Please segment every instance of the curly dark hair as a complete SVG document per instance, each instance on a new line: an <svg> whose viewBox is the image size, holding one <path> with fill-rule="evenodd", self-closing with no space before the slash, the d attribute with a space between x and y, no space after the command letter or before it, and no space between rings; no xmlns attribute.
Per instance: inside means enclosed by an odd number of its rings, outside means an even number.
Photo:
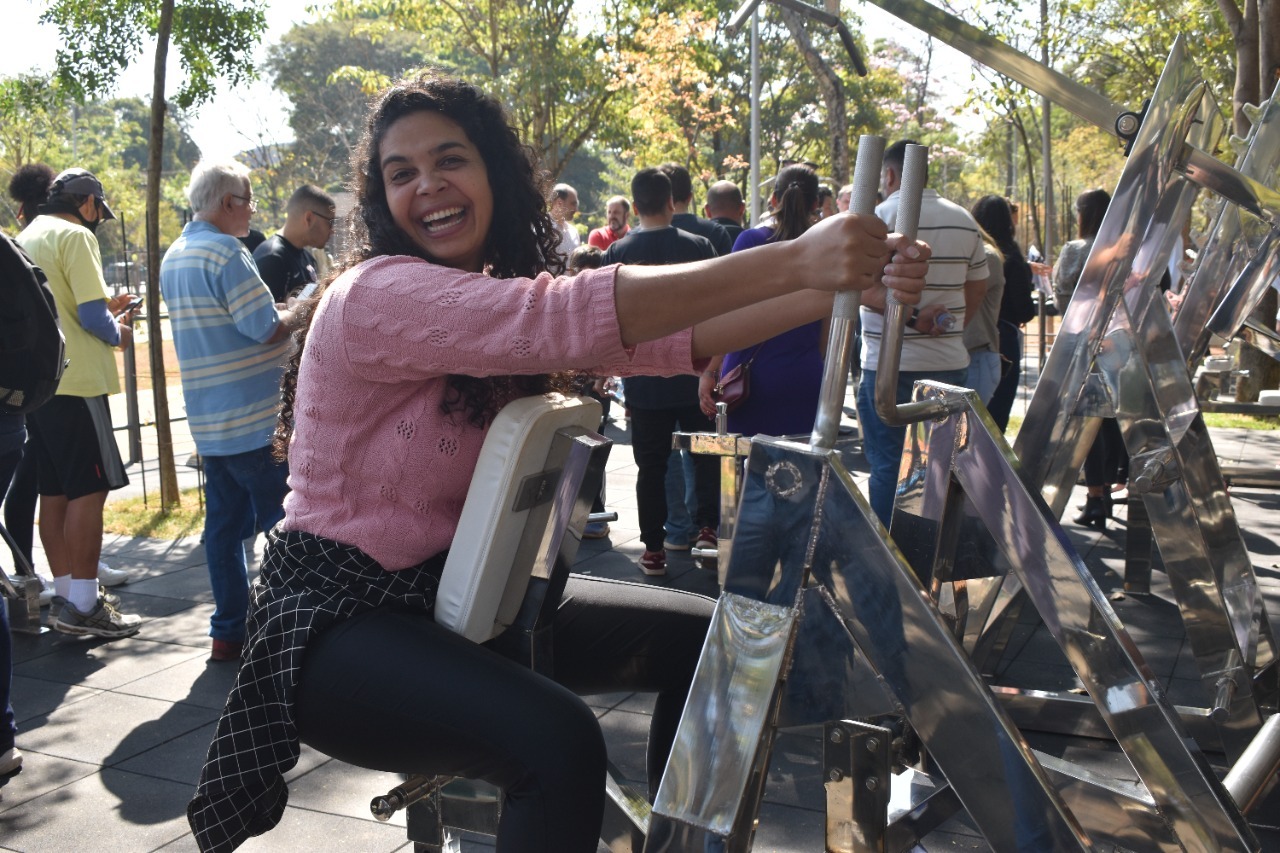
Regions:
<svg viewBox="0 0 1280 853"><path fill-rule="evenodd" d="M51 167L42 163L29 163L21 166L15 171L8 185L8 193L19 205L18 215L28 222L33 219L38 207L48 199L50 188L56 175Z"/></svg>
<svg viewBox="0 0 1280 853"><path fill-rule="evenodd" d="M467 81L432 71L399 81L380 93L371 105L361 140L352 157L352 187L357 203L352 226L353 247L327 282L351 267L378 256L405 255L436 261L395 224L387 201L381 166L381 144L389 128L400 119L417 112L436 112L456 122L479 151L487 169L489 186L502 189L502 204L495 204L482 259L487 273L496 278L533 277L550 266L562 269L564 260L558 248L560 238L549 215L536 152L521 143L500 103ZM568 388L566 376L507 376L482 378L453 374L448 377L449 392L441 406L443 415L460 411L475 427L485 425L506 403L518 397ZM284 458L293 429L293 413L301 355L316 304L326 288L300 306L301 324L294 334L295 348L282 380L282 403L273 443L277 457Z"/></svg>

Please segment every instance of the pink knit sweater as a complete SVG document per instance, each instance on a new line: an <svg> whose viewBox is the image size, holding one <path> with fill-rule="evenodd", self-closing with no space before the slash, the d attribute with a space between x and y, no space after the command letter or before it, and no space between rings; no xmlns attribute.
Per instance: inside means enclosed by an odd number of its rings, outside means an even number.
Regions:
<svg viewBox="0 0 1280 853"><path fill-rule="evenodd" d="M614 267L585 272L574 278L497 279L459 271L407 257L382 257L363 263L340 276L325 292L306 340L295 402L295 429L289 453L290 476L283 528L308 532L358 547L391 571L415 565L449 547L486 431L439 412L449 373L479 376L545 373L574 367L609 375L667 375L696 372L706 366L691 359L689 330L627 351L622 347L614 299Z"/></svg>

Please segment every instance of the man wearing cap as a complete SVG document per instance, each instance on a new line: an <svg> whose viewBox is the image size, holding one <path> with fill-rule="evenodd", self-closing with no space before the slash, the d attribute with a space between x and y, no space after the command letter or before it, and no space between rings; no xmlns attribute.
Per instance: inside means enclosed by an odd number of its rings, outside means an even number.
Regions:
<svg viewBox="0 0 1280 853"><path fill-rule="evenodd" d="M160 267L160 284L170 315L189 425L203 464L206 514L204 544L215 609L210 621L211 660L236 662L241 656L249 598L247 560L242 539L273 527L282 518L288 467L273 458L271 446L279 403L280 382L290 345L288 338L294 319L293 312L277 305L240 238L247 233L256 206L248 169L238 162L199 162L185 191L194 216L167 251Z"/></svg>
<svg viewBox="0 0 1280 853"><path fill-rule="evenodd" d="M64 601L53 627L62 632L115 638L136 634L142 619L121 613L101 591L98 578L105 501L108 493L129 483L113 434L107 396L121 391L113 348L127 349L132 343L131 295L108 295L95 231L101 222L114 218L97 177L83 169L70 169L56 176L39 214L18 237L19 242L45 272L56 301L66 342L67 366L54 397L30 416L41 500L39 532L54 579L55 596Z"/></svg>

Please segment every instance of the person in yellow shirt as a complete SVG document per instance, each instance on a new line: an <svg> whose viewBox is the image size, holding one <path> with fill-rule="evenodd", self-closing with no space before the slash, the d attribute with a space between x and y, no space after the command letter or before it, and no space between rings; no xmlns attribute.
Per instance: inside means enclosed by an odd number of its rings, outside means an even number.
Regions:
<svg viewBox="0 0 1280 853"><path fill-rule="evenodd" d="M112 298L106 289L95 231L101 222L114 218L99 180L85 169L69 169L56 176L39 214L18 237L18 241L45 273L57 305L66 344L67 366L54 397L30 416L33 450L37 458L41 540L54 578L55 600L63 602L53 627L61 632L116 638L136 634L142 619L120 613L100 589L98 578L104 506L108 493L129 483L113 434L107 396L121 390L112 348L127 348L132 342L132 297L126 293Z"/></svg>

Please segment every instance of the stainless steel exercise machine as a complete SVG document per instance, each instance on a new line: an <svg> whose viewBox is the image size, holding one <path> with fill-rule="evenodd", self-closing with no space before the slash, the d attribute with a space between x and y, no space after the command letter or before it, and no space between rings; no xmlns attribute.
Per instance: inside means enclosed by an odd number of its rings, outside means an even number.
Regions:
<svg viewBox="0 0 1280 853"><path fill-rule="evenodd" d="M922 0L874 0L878 5L1126 140L1128 157L1109 210L1034 393L1015 447L1027 486L1041 492L1056 516L1061 515L1102 416L1117 417L1132 461L1130 491L1139 495L1164 561L1204 685L1207 707L1183 710L1201 744L1237 759L1277 702L1276 642L1192 386L1191 376L1214 336L1227 341L1237 333L1277 273L1275 222L1279 213L1280 119L1274 97L1261 111L1233 169L1208 154L1223 133L1220 114L1180 40L1174 45L1164 71L1141 114L1130 113ZM969 576L956 606L966 607L967 646L982 671L994 672L1025 598L988 544L973 562L993 564L991 584ZM1181 308L1172 322L1157 284L1198 189L1208 189L1220 198L1211 236L1190 277ZM1073 728L1072 697L1062 696L1060 722L1044 709L1056 703L1034 700L1039 726ZM1020 709L1028 706L1012 694L1005 700Z"/></svg>
<svg viewBox="0 0 1280 853"><path fill-rule="evenodd" d="M808 444L760 438L753 441L722 596L676 745L652 815L646 850L749 850L777 727L860 717L826 724L827 848L833 850L905 849L962 806L995 850L1068 849L1110 844L1132 849L1257 849L1243 812L1271 782L1280 753L1280 728L1252 682L1233 692L1236 676L1270 674L1269 627L1244 568L1229 576L1221 613L1245 597L1246 613L1231 624L1252 656L1248 666L1220 668L1213 683L1236 768L1223 787L1108 602L1056 522L1067 489L1042 496L1034 468L1020 464L971 392L934 383L919 383L915 402L898 407L881 392L876 407L885 420L910 424L890 541L820 428ZM1009 569L1009 580L1040 613L1089 693L1089 715L1121 747L1142 782L1127 786L1028 748L1005 705L985 683L970 657L1002 584L954 580L952 570L967 501ZM1160 344L1159 313L1148 271L1162 267L1178 216L1188 202L1174 158L1196 161L1187 140L1204 121L1204 94L1178 47L1133 138L1130 163L1115 197L1109 256L1094 256L1086 270L1095 295L1063 323L1080 338L1088 359L1075 373L1089 374L1095 356L1111 355L1101 344L1117 304L1158 328L1128 345L1107 335L1136 376L1132 352ZM1196 414L1149 405L1141 422L1149 432L1172 427L1185 435ZM892 389L896 375L897 338L885 340L877 380ZM930 758L924 767L908 768L913 732ZM1160 377L1137 402L1165 402L1157 392L1179 380ZM1153 492L1178 486L1142 462ZM903 312L891 307L885 322L889 336L901 336ZM1175 347L1181 384L1190 385L1180 350ZM1080 397L1060 384L1055 391L1073 403ZM1056 450L1068 439L1026 446ZM858 679L864 660L876 679ZM817 422L831 421L827 398ZM1080 375L1081 392L1097 386ZM1198 173L1223 174L1221 163Z"/></svg>

